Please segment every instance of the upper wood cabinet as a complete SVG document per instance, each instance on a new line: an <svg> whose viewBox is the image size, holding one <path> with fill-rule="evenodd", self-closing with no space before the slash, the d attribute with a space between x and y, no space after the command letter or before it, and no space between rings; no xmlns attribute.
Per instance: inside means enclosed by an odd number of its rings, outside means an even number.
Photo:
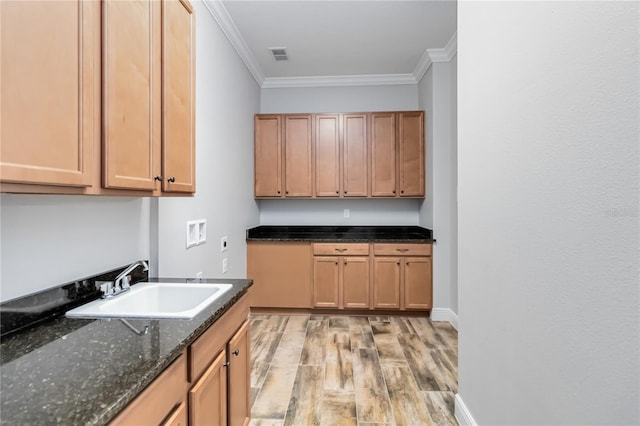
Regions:
<svg viewBox="0 0 640 426"><path fill-rule="evenodd" d="M194 88L194 12L187 0L71 1L0 2L1 51L2 71L0 78L1 117L0 124L0 191L7 192L119 195L162 195L168 193L191 193L195 191Z"/></svg>
<svg viewBox="0 0 640 426"><path fill-rule="evenodd" d="M387 113L371 113L370 118L370 136L371 158L371 195L374 197L391 197L396 196L396 114L392 112Z"/></svg>
<svg viewBox="0 0 640 426"><path fill-rule="evenodd" d="M367 127L367 114L363 113L356 113L352 114L344 114L343 119L342 138L343 136L342 151L343 166L342 169L343 195L346 197L367 197L369 194L369 169Z"/></svg>
<svg viewBox="0 0 640 426"><path fill-rule="evenodd" d="M311 197L316 198L387 197L391 198L410 197L425 197L425 180L424 115L422 111L384 112L331 114L255 115L255 198Z"/></svg>
<svg viewBox="0 0 640 426"><path fill-rule="evenodd" d="M160 175L157 165L160 159L161 127L161 62L161 41L160 37L161 21L161 3L150 0L133 1L103 1L103 176L103 185L107 188L153 190L156 186L155 177Z"/></svg>
<svg viewBox="0 0 640 426"><path fill-rule="evenodd" d="M94 147L99 143L99 110L95 104L100 91L95 89L100 77L99 58L99 26L96 21L100 15L99 2L72 0L58 2L0 1L0 181L7 182L84 187L92 184L93 172L100 164L93 164Z"/></svg>
<svg viewBox="0 0 640 426"><path fill-rule="evenodd" d="M366 197L368 193L368 166L366 130L367 114L315 114L315 197Z"/></svg>
<svg viewBox="0 0 640 426"><path fill-rule="evenodd" d="M195 29L192 5L187 0L163 0L162 5L162 118L162 190L166 192L195 192L195 63Z"/></svg>
<svg viewBox="0 0 640 426"><path fill-rule="evenodd" d="M254 119L254 193L255 197L280 197L283 195L282 184L282 162L283 158L282 145L282 121L283 117L279 115L256 115Z"/></svg>
<svg viewBox="0 0 640 426"><path fill-rule="evenodd" d="M312 135L313 123L311 114L297 114L293 115L286 115L284 121L284 168L285 196L290 197L311 197L313 192L312 180L313 172L313 152Z"/></svg>
<svg viewBox="0 0 640 426"><path fill-rule="evenodd" d="M401 197L411 197L424 196L425 192L425 165L424 142L424 113L421 111L413 111L411 112L398 112L398 176L399 192Z"/></svg>
<svg viewBox="0 0 640 426"><path fill-rule="evenodd" d="M318 197L337 197L341 194L340 178L341 174L340 149L340 114L318 114L315 118L315 195Z"/></svg>

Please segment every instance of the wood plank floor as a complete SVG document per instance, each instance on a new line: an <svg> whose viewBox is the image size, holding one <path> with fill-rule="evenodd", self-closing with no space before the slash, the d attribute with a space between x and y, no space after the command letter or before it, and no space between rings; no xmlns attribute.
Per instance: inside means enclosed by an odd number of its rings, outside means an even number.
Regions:
<svg viewBox="0 0 640 426"><path fill-rule="evenodd" d="M454 397L457 390L457 331L447 323L432 323L428 318L388 316L262 315L252 315L250 332L252 357L251 370L251 425L274 425L325 426L348 425L368 426L379 425L458 425L453 415Z"/></svg>

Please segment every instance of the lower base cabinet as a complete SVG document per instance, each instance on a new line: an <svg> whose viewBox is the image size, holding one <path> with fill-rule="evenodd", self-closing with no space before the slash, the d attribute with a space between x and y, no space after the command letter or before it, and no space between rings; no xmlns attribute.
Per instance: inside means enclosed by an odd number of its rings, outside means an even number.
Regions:
<svg viewBox="0 0 640 426"><path fill-rule="evenodd" d="M144 390L112 421L111 425L216 426L241 426L249 424L250 370L249 305L248 295L245 295L195 341L159 376Z"/></svg>
<svg viewBox="0 0 640 426"><path fill-rule="evenodd" d="M428 310L432 308L432 246L428 244L373 244L374 258L373 263L373 309Z"/></svg>
<svg viewBox="0 0 640 426"><path fill-rule="evenodd" d="M222 351L214 360L202 376L189 391L189 425L227 425L227 396L226 351Z"/></svg>

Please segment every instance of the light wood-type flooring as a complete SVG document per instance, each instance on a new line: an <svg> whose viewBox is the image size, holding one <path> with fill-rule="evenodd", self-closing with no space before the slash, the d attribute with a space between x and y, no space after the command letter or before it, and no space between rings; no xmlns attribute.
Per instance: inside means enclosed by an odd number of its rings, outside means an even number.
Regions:
<svg viewBox="0 0 640 426"><path fill-rule="evenodd" d="M251 425L320 425L325 426L348 425L457 425L453 414L454 396L457 390L457 372L458 356L457 331L446 322L431 322L428 318L388 316L255 315L251 316Z"/></svg>

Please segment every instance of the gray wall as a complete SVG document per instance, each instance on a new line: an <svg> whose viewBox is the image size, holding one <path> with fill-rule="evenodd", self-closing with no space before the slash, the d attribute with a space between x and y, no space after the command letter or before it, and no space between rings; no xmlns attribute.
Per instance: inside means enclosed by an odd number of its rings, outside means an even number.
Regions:
<svg viewBox="0 0 640 426"><path fill-rule="evenodd" d="M586 424L627 425L640 423L639 211L639 51L639 2L458 2L459 110L458 122L459 207L459 407L466 406L478 425L558 424Z"/></svg>
<svg viewBox="0 0 640 426"><path fill-rule="evenodd" d="M149 198L43 195L21 195L1 194L0 199L0 265L1 271L0 300L5 301L53 287L63 283L119 267L139 259L150 259L149 240Z"/></svg>
<svg viewBox="0 0 640 426"><path fill-rule="evenodd" d="M448 308L457 315L457 201L456 197L457 173L455 118L456 112L455 92L456 88L456 70L457 60L455 56L450 62L434 62L421 79L418 89L420 106L425 111L427 182L427 196L419 209L419 224L432 229L437 242L434 246L433 266L434 296L434 308L447 310L444 317L440 317L438 310L434 311L434 319L450 319Z"/></svg>
<svg viewBox="0 0 640 426"><path fill-rule="evenodd" d="M336 87L273 88L261 90L261 113L334 112L358 112L381 111L412 110L418 109L418 100L415 84L409 85L348 86Z"/></svg>
<svg viewBox="0 0 640 426"><path fill-rule="evenodd" d="M197 191L193 198L162 198L153 204L154 232L157 236L157 273L164 277L195 276L199 271L206 277L222 277L222 257L228 258L230 270L224 277L246 277L246 253L245 230L259 223L258 208L253 196L253 115L259 111L260 93L259 87L202 2L194 2L197 17L196 34L196 72L197 76L196 119L196 157ZM186 221L197 219L207 219L207 243L186 250ZM228 250L223 254L220 249L220 239L223 235L228 237Z"/></svg>

